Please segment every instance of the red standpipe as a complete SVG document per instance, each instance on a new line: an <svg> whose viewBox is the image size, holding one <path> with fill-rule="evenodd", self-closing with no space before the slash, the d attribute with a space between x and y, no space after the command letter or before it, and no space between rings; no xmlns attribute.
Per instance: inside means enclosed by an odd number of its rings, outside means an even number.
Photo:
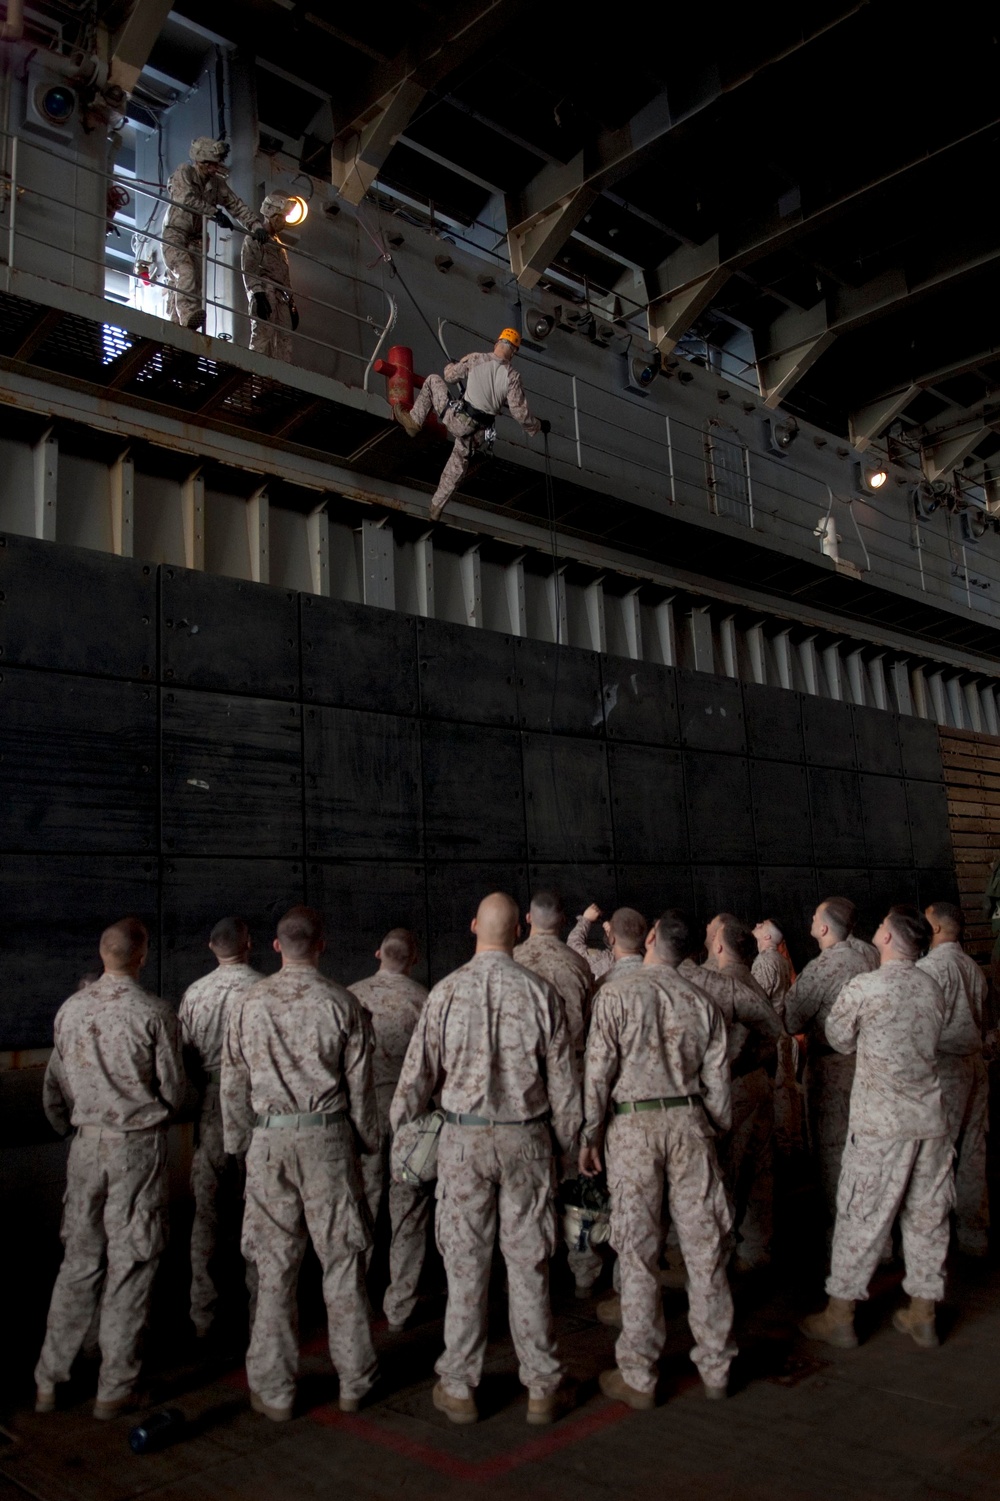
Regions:
<svg viewBox="0 0 1000 1501"><path fill-rule="evenodd" d="M387 359L376 359L373 370L387 379L387 397L390 407L409 411L414 403L416 390L424 384L424 377L414 373L412 348L404 346L394 346L389 349ZM448 433L432 411L424 423L425 428L436 432L441 436L450 439L452 435Z"/></svg>

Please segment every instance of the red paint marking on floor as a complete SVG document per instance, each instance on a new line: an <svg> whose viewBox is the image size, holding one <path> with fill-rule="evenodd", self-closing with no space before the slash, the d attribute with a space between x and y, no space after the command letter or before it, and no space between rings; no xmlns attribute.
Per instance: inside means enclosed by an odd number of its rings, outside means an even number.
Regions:
<svg viewBox="0 0 1000 1501"><path fill-rule="evenodd" d="M526 1464L547 1458L573 1443L591 1436L629 1416L631 1411L622 1403L610 1403L575 1419L563 1420L546 1433L530 1440L516 1449L483 1461L469 1461L381 1426L368 1417L342 1413L333 1405L314 1410L309 1416L317 1423L344 1431L362 1441L375 1444L449 1477L473 1483L498 1478Z"/></svg>

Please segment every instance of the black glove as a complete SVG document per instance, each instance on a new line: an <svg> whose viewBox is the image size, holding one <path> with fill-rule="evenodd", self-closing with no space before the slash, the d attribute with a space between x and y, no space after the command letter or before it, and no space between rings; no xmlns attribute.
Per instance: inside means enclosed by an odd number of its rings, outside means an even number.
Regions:
<svg viewBox="0 0 1000 1501"><path fill-rule="evenodd" d="M299 314L296 303L292 300L289 304L290 323L292 331L296 331L299 325Z"/></svg>
<svg viewBox="0 0 1000 1501"><path fill-rule="evenodd" d="M259 319L267 320L271 319L272 309L271 303L265 293L261 291L257 291L252 294L252 304L253 316Z"/></svg>
<svg viewBox="0 0 1000 1501"><path fill-rule="evenodd" d="M220 207L216 210L214 221L221 229L232 231L236 227L233 221L224 209Z"/></svg>
<svg viewBox="0 0 1000 1501"><path fill-rule="evenodd" d="M548 435L551 431L551 424L549 420L541 418L539 430L542 435Z"/></svg>
<svg viewBox="0 0 1000 1501"><path fill-rule="evenodd" d="M263 226L258 226L250 231L251 236L258 244L263 245L267 243L270 238L268 230Z"/></svg>

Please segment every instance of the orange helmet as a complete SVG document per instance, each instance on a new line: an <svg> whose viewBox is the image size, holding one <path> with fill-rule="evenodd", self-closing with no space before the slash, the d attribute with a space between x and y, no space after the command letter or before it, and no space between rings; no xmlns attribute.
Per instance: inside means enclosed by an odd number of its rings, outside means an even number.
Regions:
<svg viewBox="0 0 1000 1501"><path fill-rule="evenodd" d="M519 349L521 342L521 336L518 331L512 328L505 328L500 333L498 337L498 341L507 341L515 350Z"/></svg>

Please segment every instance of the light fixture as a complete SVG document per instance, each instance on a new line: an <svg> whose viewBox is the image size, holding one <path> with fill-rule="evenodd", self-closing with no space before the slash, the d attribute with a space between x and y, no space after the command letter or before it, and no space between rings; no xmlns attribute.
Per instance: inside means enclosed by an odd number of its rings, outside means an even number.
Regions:
<svg viewBox="0 0 1000 1501"><path fill-rule="evenodd" d="M887 472L881 467L865 473L865 481L868 487L873 490L877 490L883 487L888 478Z"/></svg>
<svg viewBox="0 0 1000 1501"><path fill-rule="evenodd" d="M288 197L284 218L287 227L295 227L302 224L308 216L309 209L307 201L301 196L294 195Z"/></svg>

